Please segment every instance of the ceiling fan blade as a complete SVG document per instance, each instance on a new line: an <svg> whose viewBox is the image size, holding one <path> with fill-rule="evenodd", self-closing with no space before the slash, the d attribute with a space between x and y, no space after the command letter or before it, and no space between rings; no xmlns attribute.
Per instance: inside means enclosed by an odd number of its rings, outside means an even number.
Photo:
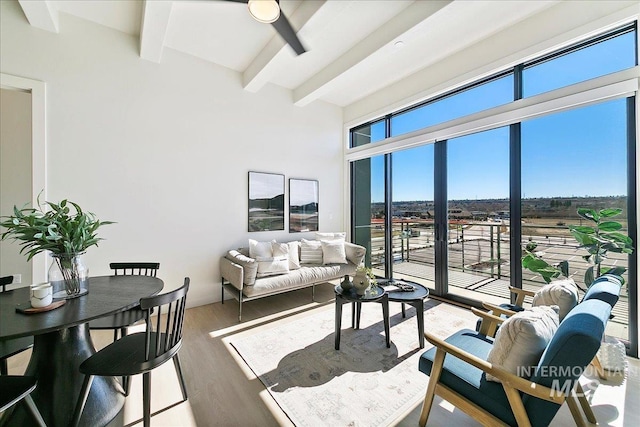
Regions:
<svg viewBox="0 0 640 427"><path fill-rule="evenodd" d="M278 32L283 39L289 44L296 53L298 55L306 52L306 50L297 36L294 30L285 15L281 11L279 18L274 22L272 24Z"/></svg>

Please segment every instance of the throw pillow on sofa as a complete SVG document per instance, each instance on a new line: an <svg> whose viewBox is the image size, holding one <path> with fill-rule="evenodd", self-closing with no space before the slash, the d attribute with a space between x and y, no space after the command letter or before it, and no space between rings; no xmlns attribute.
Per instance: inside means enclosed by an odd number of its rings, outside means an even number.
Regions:
<svg viewBox="0 0 640 427"><path fill-rule="evenodd" d="M257 276L258 278L288 273L289 271L289 260L288 256L283 256L279 257L259 257L256 259L257 265Z"/></svg>
<svg viewBox="0 0 640 427"><path fill-rule="evenodd" d="M260 257L264 258L268 258L273 257L272 246L272 241L266 242L260 242L253 239L249 239L249 257L256 259Z"/></svg>
<svg viewBox="0 0 640 427"><path fill-rule="evenodd" d="M299 252L299 242L296 241L287 243L280 243L275 240L272 240L272 250L274 258L283 257L288 258L288 264L289 270L298 269L301 267L300 264L298 250Z"/></svg>
<svg viewBox="0 0 640 427"><path fill-rule="evenodd" d="M279 257L277 258L284 257L289 257L289 247L287 243L280 243L275 240L271 240L271 245L272 253L273 257Z"/></svg>
<svg viewBox="0 0 640 427"><path fill-rule="evenodd" d="M300 261L299 251L300 251L300 241L287 242L288 247L289 245L289 269L292 270L301 268Z"/></svg>
<svg viewBox="0 0 640 427"><path fill-rule="evenodd" d="M315 239L320 241L324 240L327 241L336 240L340 240L345 241L346 237L346 233L344 232L330 232L332 233L324 232L316 232L315 235Z"/></svg>
<svg viewBox="0 0 640 427"><path fill-rule="evenodd" d="M339 240L331 241L321 240L321 244L323 257L323 264L347 264L344 241Z"/></svg>
<svg viewBox="0 0 640 427"><path fill-rule="evenodd" d="M499 328L495 338L493 346L487 357L487 361L507 371L519 376L528 377L532 374L548 344L559 327L558 306L538 306L517 313L508 318ZM501 382L495 377L487 373L486 378L490 381Z"/></svg>
<svg viewBox="0 0 640 427"><path fill-rule="evenodd" d="M323 264L323 257L322 246L320 241L311 241L304 239L301 239L300 264Z"/></svg>

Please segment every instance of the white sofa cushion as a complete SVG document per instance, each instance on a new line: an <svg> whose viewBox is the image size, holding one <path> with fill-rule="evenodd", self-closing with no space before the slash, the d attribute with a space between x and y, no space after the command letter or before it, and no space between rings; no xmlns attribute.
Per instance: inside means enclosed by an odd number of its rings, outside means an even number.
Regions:
<svg viewBox="0 0 640 427"><path fill-rule="evenodd" d="M300 241L293 241L286 244L289 246L289 269L292 270L301 268L299 251L300 251Z"/></svg>
<svg viewBox="0 0 640 427"><path fill-rule="evenodd" d="M301 241L301 255L300 260L301 264L323 264L323 257L322 246L320 241L310 241L303 238Z"/></svg>
<svg viewBox="0 0 640 427"><path fill-rule="evenodd" d="M493 346L488 355L487 361L503 369L516 375L525 377L532 373L542 354L558 328L559 323L558 306L538 306L517 313L508 318L499 328L495 338ZM486 378L490 381L500 382L497 378L487 373Z"/></svg>
<svg viewBox="0 0 640 427"><path fill-rule="evenodd" d="M289 260L288 256L272 257L259 257L256 259L257 263L257 276L258 278L275 275L284 274L289 272Z"/></svg>
<svg viewBox="0 0 640 427"><path fill-rule="evenodd" d="M347 264L344 241L340 240L331 241L321 240L321 244L323 257L323 264Z"/></svg>
<svg viewBox="0 0 640 427"><path fill-rule="evenodd" d="M344 232L316 232L315 235L316 240L327 240L325 241L334 240L340 240L344 241L346 238L346 233Z"/></svg>
<svg viewBox="0 0 640 427"><path fill-rule="evenodd" d="M272 241L266 242L260 242L253 239L249 239L249 257L255 259L260 258L258 257L264 258L268 258L273 257L272 246Z"/></svg>

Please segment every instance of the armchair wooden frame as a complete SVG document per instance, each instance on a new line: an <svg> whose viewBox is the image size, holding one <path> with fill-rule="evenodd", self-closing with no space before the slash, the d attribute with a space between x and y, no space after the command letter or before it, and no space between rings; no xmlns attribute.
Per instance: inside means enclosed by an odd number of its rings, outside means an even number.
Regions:
<svg viewBox="0 0 640 427"><path fill-rule="evenodd" d="M445 356L449 354L460 359L473 366L500 379L515 418L519 427L531 427L530 421L521 398L520 392L561 405L566 402L578 427L587 427L578 405L579 403L589 423L597 423L595 416L578 381L569 394L535 383L506 371L459 348L454 346L435 336L425 332L425 338L436 347L436 353L419 421L420 427L426 426L435 395L439 395L485 426L509 426L501 420L474 403L439 382L443 367ZM493 328L506 319L485 313L476 309L472 310L483 318L483 323L487 325L494 324Z"/></svg>

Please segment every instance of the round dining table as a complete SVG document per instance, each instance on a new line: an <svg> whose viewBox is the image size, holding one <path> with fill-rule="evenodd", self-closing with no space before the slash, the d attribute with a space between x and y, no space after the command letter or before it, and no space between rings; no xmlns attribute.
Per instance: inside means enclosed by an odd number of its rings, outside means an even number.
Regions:
<svg viewBox="0 0 640 427"><path fill-rule="evenodd" d="M65 304L50 311L28 314L17 311L15 307L29 305L29 287L20 288L0 293L0 340L29 336L34 336L34 347L25 374L35 376L38 381L37 387L31 395L48 426L66 426L70 423L82 384L83 376L77 367L96 351L89 332L89 321L138 307L140 298L156 295L163 289L163 280L154 277L131 275L89 277L88 294L72 299L66 300ZM103 426L115 418L124 406L124 393L118 380L112 377L95 377L79 424L86 426ZM33 422L20 404L10 415L9 425L29 425Z"/></svg>

